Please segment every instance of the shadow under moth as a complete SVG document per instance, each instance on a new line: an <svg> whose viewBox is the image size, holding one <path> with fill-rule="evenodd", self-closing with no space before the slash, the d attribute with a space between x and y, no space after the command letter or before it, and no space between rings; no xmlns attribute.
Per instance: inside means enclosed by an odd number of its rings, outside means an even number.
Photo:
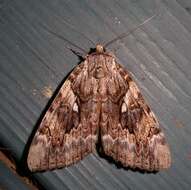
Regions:
<svg viewBox="0 0 191 190"><path fill-rule="evenodd" d="M166 142L164 134L159 127L158 120L145 101L138 88L128 72L119 64L118 64L114 55L106 51L102 45L97 45L95 52L86 55L83 62L74 69L62 86L54 100L45 114L39 126L30 146L27 160L28 166L31 171L39 171L59 168L73 164L84 158L88 154L96 151L96 144L99 138L104 154L121 163L124 167L135 168L147 171L160 171L158 170L169 168L171 163L171 158L169 148Z"/></svg>

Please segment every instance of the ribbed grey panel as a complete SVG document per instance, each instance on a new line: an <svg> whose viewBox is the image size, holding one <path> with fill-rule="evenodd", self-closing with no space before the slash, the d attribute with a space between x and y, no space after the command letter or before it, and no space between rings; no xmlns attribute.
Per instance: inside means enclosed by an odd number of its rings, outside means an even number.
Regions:
<svg viewBox="0 0 191 190"><path fill-rule="evenodd" d="M102 43L112 39L118 35L133 28L154 13L155 5L153 0L100 0L96 1L80 0L13 0L0 2L0 144L10 149L16 160L20 160L28 139L49 99L44 96L42 92L45 87L51 87L54 91L68 73L78 64L79 60L67 47L77 50L69 44L46 31L45 27L88 51L98 43ZM76 165L62 169L37 174L33 176L47 189L104 189L108 190L115 189L134 189L138 190L159 189L189 189L191 182L190 176L191 172L191 141L191 25L191 1L181 0L157 0L161 14L127 38L113 44L109 49L115 53L121 63L130 71L145 97L158 117L165 133L171 149L173 162L171 169L154 174L144 174L119 168L96 155L90 155Z"/></svg>

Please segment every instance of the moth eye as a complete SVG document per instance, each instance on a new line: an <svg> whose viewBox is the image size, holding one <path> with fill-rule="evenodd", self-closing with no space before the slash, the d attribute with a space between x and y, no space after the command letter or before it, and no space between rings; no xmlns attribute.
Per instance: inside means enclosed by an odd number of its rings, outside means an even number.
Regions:
<svg viewBox="0 0 191 190"><path fill-rule="evenodd" d="M127 106L125 102L124 101L121 107L121 111L122 113L127 112Z"/></svg>
<svg viewBox="0 0 191 190"><path fill-rule="evenodd" d="M76 102L75 102L73 106L73 111L78 112L78 106Z"/></svg>

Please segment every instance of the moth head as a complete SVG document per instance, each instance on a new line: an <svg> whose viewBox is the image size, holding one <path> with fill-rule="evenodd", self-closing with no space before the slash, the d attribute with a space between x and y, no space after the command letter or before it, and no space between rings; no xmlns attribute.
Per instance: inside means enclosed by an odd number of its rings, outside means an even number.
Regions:
<svg viewBox="0 0 191 190"><path fill-rule="evenodd" d="M97 44L96 47L96 51L97 53L101 53L105 52L105 49L103 45L99 44Z"/></svg>

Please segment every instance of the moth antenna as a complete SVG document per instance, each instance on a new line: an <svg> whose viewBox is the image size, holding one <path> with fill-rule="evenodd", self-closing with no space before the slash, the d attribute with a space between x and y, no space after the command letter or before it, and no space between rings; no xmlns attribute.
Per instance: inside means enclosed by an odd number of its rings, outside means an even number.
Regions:
<svg viewBox="0 0 191 190"><path fill-rule="evenodd" d="M79 46L70 41L64 37L50 30L46 27L43 25L41 25L45 30L54 35L58 38L65 41L66 42L72 46L78 49L84 53L87 54L87 51Z"/></svg>
<svg viewBox="0 0 191 190"><path fill-rule="evenodd" d="M81 53L74 50L68 47L65 48L67 48L78 57L81 61L85 59L85 55L82 55Z"/></svg>
<svg viewBox="0 0 191 190"><path fill-rule="evenodd" d="M83 33L77 30L75 26L70 23L69 24L66 20L62 20L62 21L75 31L81 35L85 38L90 42L93 43L91 44L95 46L96 43L91 39L89 38Z"/></svg>
<svg viewBox="0 0 191 190"><path fill-rule="evenodd" d="M123 33L118 36L112 40L104 44L104 46L105 48L112 44L113 43L118 40L120 40L126 37L140 28L148 22L152 20L154 18L159 15L159 11L156 11L156 13L152 15L152 16L148 18L140 24L134 28L132 29L128 32Z"/></svg>

